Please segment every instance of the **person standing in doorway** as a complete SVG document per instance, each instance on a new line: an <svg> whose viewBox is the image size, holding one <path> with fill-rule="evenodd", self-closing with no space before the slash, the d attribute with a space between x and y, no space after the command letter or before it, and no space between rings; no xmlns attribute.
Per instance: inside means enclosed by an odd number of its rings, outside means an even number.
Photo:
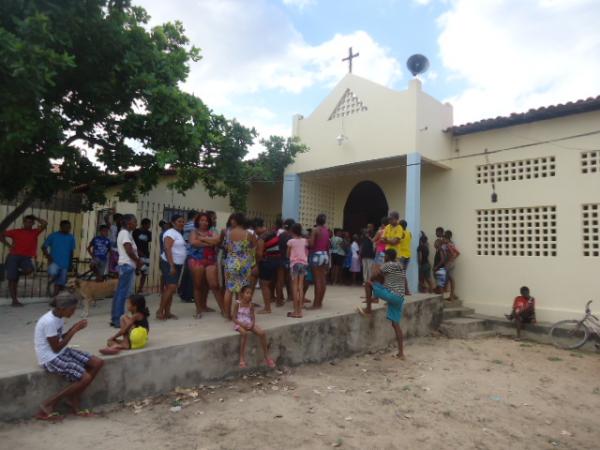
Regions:
<svg viewBox="0 0 600 450"><path fill-rule="evenodd" d="M52 233L48 236L42 246L42 252L47 259L49 264L48 268L49 282L54 284L52 297L56 297L61 290L63 290L67 282L68 272L72 264L73 253L76 245L75 239L71 232L71 223L67 220L60 221L60 231Z"/></svg>
<svg viewBox="0 0 600 450"><path fill-rule="evenodd" d="M150 268L150 247L152 239L152 232L150 231L151 223L150 219L144 218L141 222L141 227L133 231L132 236L137 246L138 254L143 264L140 270L140 280L137 293L141 293L143 292Z"/></svg>
<svg viewBox="0 0 600 450"><path fill-rule="evenodd" d="M137 218L132 214L125 214L122 219L122 227L117 237L118 264L117 269L119 276L117 288L113 299L111 311L111 325L115 328L120 328L120 319L125 311L125 304L128 297L133 294L135 285L135 270L141 268L143 264L142 260L138 257L137 248L132 233L137 227Z"/></svg>
<svg viewBox="0 0 600 450"><path fill-rule="evenodd" d="M8 281L9 290L12 301L11 306L16 307L20 307L25 306L17 300L17 291L18 281L21 275L30 275L34 270L34 265L33 261L37 254L38 242L38 236L47 228L47 222L33 215L26 215L23 220L23 228L13 229L0 233L0 242L9 247L9 253L5 263L6 277ZM36 221L40 225L36 228L32 228ZM10 237L10 243L5 239Z"/></svg>
<svg viewBox="0 0 600 450"><path fill-rule="evenodd" d="M182 235L185 223L184 217L175 213L171 218L171 223L172 227L163 234L163 240L164 250L160 258L160 268L164 281L165 286L161 295L161 300L159 308L156 314L156 318L160 320L177 319L179 318L171 312L172 300L177 288L187 256L186 244Z"/></svg>
<svg viewBox="0 0 600 450"><path fill-rule="evenodd" d="M373 236L369 234L369 228L363 230L362 236L360 242L360 259L362 264L363 278L363 286L371 279L373 265L375 256L375 252L374 245L372 240Z"/></svg>
<svg viewBox="0 0 600 450"><path fill-rule="evenodd" d="M312 269L314 285L314 298L312 306L307 309L318 309L322 308L324 297L326 290L326 284L327 270L329 265L330 233L329 229L326 225L326 214L319 214L316 219L316 224L312 231L309 241L309 245L311 257L310 261Z"/></svg>

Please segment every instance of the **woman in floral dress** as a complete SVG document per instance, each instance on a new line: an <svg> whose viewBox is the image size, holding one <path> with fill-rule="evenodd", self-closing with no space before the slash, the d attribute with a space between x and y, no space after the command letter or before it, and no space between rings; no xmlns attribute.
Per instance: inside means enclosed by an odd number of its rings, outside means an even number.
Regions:
<svg viewBox="0 0 600 450"><path fill-rule="evenodd" d="M255 261L256 237L251 233L245 229L246 220L242 213L235 213L230 216L228 223L228 228L225 234L225 247L227 255L224 263L225 279L224 314L227 320L231 320L231 310L233 295L235 294L237 299L243 287L249 285L249 280Z"/></svg>

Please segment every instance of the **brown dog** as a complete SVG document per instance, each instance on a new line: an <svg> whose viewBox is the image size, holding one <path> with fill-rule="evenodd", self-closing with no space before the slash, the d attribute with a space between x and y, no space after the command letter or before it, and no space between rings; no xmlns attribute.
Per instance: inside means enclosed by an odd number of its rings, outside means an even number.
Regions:
<svg viewBox="0 0 600 450"><path fill-rule="evenodd" d="M84 310L81 315L83 318L88 317L89 313L90 304L96 305L96 300L108 297L113 297L115 293L118 283L118 279L114 278L109 278L102 282L84 280L75 278L71 278L66 285L67 290L77 296L80 300L84 302Z"/></svg>

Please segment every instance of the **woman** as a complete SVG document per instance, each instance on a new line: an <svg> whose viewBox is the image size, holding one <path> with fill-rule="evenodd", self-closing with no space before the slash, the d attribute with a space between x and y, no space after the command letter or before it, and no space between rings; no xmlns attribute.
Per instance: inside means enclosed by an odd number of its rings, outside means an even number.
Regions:
<svg viewBox="0 0 600 450"><path fill-rule="evenodd" d="M207 212L202 212L196 216L194 223L195 228L190 232L189 239L190 250L188 260L188 268L192 275L194 290L194 297L196 305L196 313L195 318L202 318L202 312L213 312L214 310L207 307L207 296L203 295L202 288L205 281L208 283L208 287L214 294L222 314L223 312L223 298L219 287L217 263L217 254L216 247L220 242L220 236L211 230L213 225L211 216Z"/></svg>
<svg viewBox="0 0 600 450"><path fill-rule="evenodd" d="M419 277L419 286L420 292L432 293L434 289L431 267L429 260L429 252L428 238L422 230L417 251L418 255Z"/></svg>
<svg viewBox="0 0 600 450"><path fill-rule="evenodd" d="M384 262L384 257L386 245L383 239L383 234L386 227L389 223L389 218L386 216L381 219L381 224L379 229L372 240L375 245L375 258L373 266L373 273L375 273Z"/></svg>
<svg viewBox="0 0 600 450"><path fill-rule="evenodd" d="M255 263L255 259L256 237L245 229L246 219L242 213L233 213L228 220L229 227L225 234L225 240L226 258L224 263L225 277L225 283L226 287L223 305L224 315L227 320L232 320L231 313L232 299L234 293L238 297L243 287L249 285L249 279Z"/></svg>
<svg viewBox="0 0 600 450"><path fill-rule="evenodd" d="M171 219L172 228L164 232L163 237L164 250L161 255L160 260L160 267L165 285L162 293L160 306L155 317L160 320L177 319L177 317L170 312L173 296L177 289L183 265L186 259L186 245L182 235L183 230L185 223L185 219L180 214L174 214Z"/></svg>
<svg viewBox="0 0 600 450"><path fill-rule="evenodd" d="M326 214L319 214L316 219L316 224L312 231L309 241L310 255L310 260L312 268L314 287L314 298L312 306L307 309L321 309L326 289L326 279L329 262L330 236L330 232L326 224Z"/></svg>

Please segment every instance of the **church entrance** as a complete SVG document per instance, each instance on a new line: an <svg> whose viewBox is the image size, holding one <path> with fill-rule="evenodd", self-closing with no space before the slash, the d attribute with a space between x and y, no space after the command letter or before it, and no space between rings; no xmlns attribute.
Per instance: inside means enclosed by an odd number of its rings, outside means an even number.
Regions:
<svg viewBox="0 0 600 450"><path fill-rule="evenodd" d="M344 220L343 222L344 230L354 233L358 233L370 223L373 223L377 229L382 218L388 214L388 204L383 190L375 183L371 181L362 181L353 188L349 195L344 208Z"/></svg>

